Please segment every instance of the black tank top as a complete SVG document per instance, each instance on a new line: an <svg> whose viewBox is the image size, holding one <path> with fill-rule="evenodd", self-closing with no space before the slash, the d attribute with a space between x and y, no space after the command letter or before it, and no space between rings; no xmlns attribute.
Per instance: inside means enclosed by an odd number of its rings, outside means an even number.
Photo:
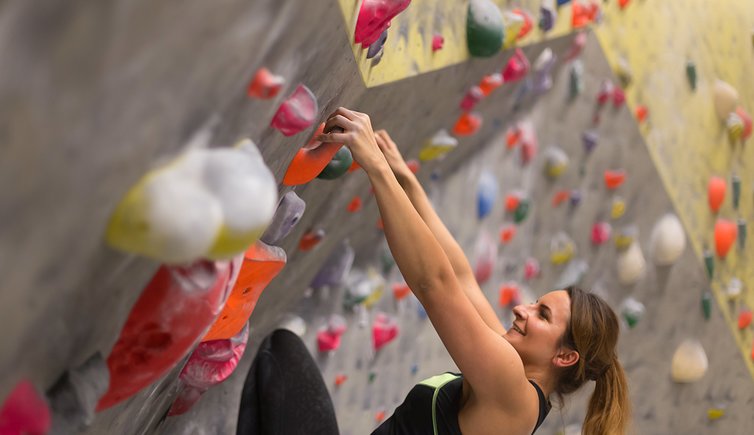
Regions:
<svg viewBox="0 0 754 435"><path fill-rule="evenodd" d="M392 416L381 424L371 435L461 435L458 419L459 406L462 395L463 377L459 374L448 372L422 381L413 387L402 404L397 408ZM545 419L551 407L539 386L534 381L528 381L535 387L539 400L539 413L535 431Z"/></svg>

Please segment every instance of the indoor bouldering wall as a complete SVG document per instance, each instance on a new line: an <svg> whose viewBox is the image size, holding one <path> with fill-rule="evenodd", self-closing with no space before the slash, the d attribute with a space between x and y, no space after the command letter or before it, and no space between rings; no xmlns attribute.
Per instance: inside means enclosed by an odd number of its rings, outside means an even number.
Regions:
<svg viewBox="0 0 754 435"><path fill-rule="evenodd" d="M747 360L740 357L748 336L731 338L726 322L735 322L740 305L704 310L700 300L710 285L701 255L701 231L688 216L702 216L708 174L681 189L674 183L672 160L658 158L660 133L712 137L724 144L725 126L712 121L714 110L700 114L707 121L675 120L658 102L678 96L644 89L652 63L631 57L647 39L633 38L629 49L610 39L610 29L619 37L639 14L650 13L651 1L609 2L603 15L574 13L571 3L557 9L546 33L540 21L545 9L562 2L494 1L514 35L508 49L487 59L472 58L464 49L466 8L438 0L416 1L395 18L377 63L353 42L356 1L70 2L56 6L31 1L7 1L0 10L0 398L18 391L17 384L28 379L39 392L47 392L57 433L168 434L234 434L243 381L262 338L283 323L300 334L314 355L334 401L342 434L367 433L388 416L416 381L455 367L385 251L378 213L365 176L359 169L334 180L315 179L295 186L285 179L290 164L310 139L319 122L340 105L368 113L377 128L386 128L408 158L423 158L418 174L437 209L473 261L483 288L504 320L510 317L510 304L575 281L605 297L623 318L620 354L630 380L635 433L745 433L753 421L747 405L753 399ZM187 352L135 394L91 414L107 387L102 382L102 359L113 359L147 288L154 288L161 262L144 254L126 253L105 242L112 216L127 193L144 175L190 172L186 158L201 159L205 150L236 153L231 158L244 163L249 143L231 148L241 139L251 138L270 172L265 195L250 195L251 209L270 209L275 204L269 192L286 201L292 191L307 204L303 213L266 217L273 221L263 239L285 252L285 266L258 280L254 291L263 291L248 323L232 340L222 327L212 326L209 336L227 338L239 366L192 405L184 400L189 377L179 374L193 363ZM751 32L727 33L711 45L731 42L744 61L722 68L706 62L709 51L688 54L698 65L700 106L714 107L709 87L713 74L738 88L740 104L750 111L754 99L743 77L751 74ZM307 86L318 103L311 124L290 137L269 126L278 110L299 84ZM590 387L553 411L539 433L572 431L582 420ZM684 383L670 363L684 339L696 339L706 351L709 369L697 369ZM54 397L68 385L97 384L90 396L77 398L90 411L62 424ZM178 340L174 332L137 335L135 348L171 346ZM623 52L634 76L623 105L621 81L626 71L615 53ZM678 243L687 231L666 221L654 228L666 213L677 213L688 231L690 247ZM436 6L433 26L414 26L421 7ZM429 161L426 145L456 143L443 158ZM337 255L345 277L326 277L319 272ZM131 353L119 366L139 373L144 353ZM246 254L279 267L279 249ZM570 32L577 20L580 26L602 19L596 34ZM717 262L719 286L729 281L728 264ZM696 28L708 35L720 22L695 21ZM444 47L431 50L436 29L443 29ZM741 29L752 12L738 4ZM650 115L637 121L636 109L644 103ZM487 86L484 98L472 92L474 84ZM460 102L480 117L463 117ZM740 155L744 192L750 187ZM686 85L681 64L675 86ZM263 66L280 78L257 75ZM654 15L664 23L671 22L673 14ZM214 277L229 263L214 263ZM148 172L170 162L169 171ZM693 145L700 158L716 161ZM720 286L717 303L728 303ZM742 219L751 202L741 201ZM684 196L694 197L693 214Z"/></svg>

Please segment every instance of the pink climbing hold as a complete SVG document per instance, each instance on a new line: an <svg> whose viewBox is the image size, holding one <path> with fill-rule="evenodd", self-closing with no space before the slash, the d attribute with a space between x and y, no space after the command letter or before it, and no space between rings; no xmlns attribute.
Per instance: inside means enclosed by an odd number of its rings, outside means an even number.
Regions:
<svg viewBox="0 0 754 435"><path fill-rule="evenodd" d="M432 45L432 51L434 52L438 51L442 49L444 45L444 38L443 36L439 34L435 34L434 36L433 34Z"/></svg>
<svg viewBox="0 0 754 435"><path fill-rule="evenodd" d="M593 225L591 235L591 240L594 245L600 245L610 240L611 234L612 229L610 224L606 222L598 222Z"/></svg>
<svg viewBox="0 0 754 435"><path fill-rule="evenodd" d="M625 93L621 87L619 86L615 86L612 97L613 101L613 105L615 109L619 108L625 103L626 99Z"/></svg>
<svg viewBox="0 0 754 435"><path fill-rule="evenodd" d="M179 393L169 411L168 416L180 415L190 410L203 393L212 387L226 380L235 370L246 348L249 332L248 334L248 323L239 333L228 339L214 340L203 342L194 350L179 376L181 385Z"/></svg>
<svg viewBox="0 0 754 435"><path fill-rule="evenodd" d="M741 137L741 141L744 142L750 138L752 134L752 126L753 128L752 117L745 110L743 107L738 107L735 112L741 119L744 126L743 131Z"/></svg>
<svg viewBox="0 0 754 435"><path fill-rule="evenodd" d="M564 58L564 61L568 62L573 60L580 56L586 44L587 40L587 36L585 32L579 32L573 40L571 47L569 51Z"/></svg>
<svg viewBox="0 0 754 435"><path fill-rule="evenodd" d="M292 94L280 105L271 122L271 126L279 131L286 136L292 136L304 130L313 124L317 115L318 110L318 106L316 98L310 89L301 83Z"/></svg>
<svg viewBox="0 0 754 435"><path fill-rule="evenodd" d="M519 48L517 48L505 67L502 72L504 83L514 82L523 78L527 75L530 70L530 64L523 51Z"/></svg>
<svg viewBox="0 0 754 435"><path fill-rule="evenodd" d="M597 96L597 103L600 107L604 105L612 98L614 91L614 84L609 80L604 80L601 84Z"/></svg>
<svg viewBox="0 0 754 435"><path fill-rule="evenodd" d="M337 315L333 315L329 320L327 325L318 331L317 336L318 352L325 352L337 350L341 343L341 337L347 329L345 319L341 316Z"/></svg>
<svg viewBox="0 0 754 435"><path fill-rule="evenodd" d="M362 45L362 48L366 48L378 40L380 36L391 24L391 20L409 6L411 0L363 0L356 24L354 35L354 42Z"/></svg>
<svg viewBox="0 0 754 435"><path fill-rule="evenodd" d="M526 260L524 266L524 277L527 281L536 278L540 275L541 271L539 261L535 258L531 257Z"/></svg>
<svg viewBox="0 0 754 435"><path fill-rule="evenodd" d="M0 409L0 435L42 435L47 434L51 427L51 416L49 408L44 397L38 393L33 384L27 380L19 381L8 396Z"/></svg>
<svg viewBox="0 0 754 435"><path fill-rule="evenodd" d="M373 343L375 351L378 351L383 347L397 337L399 330L396 320L383 313L378 313L375 317L372 328Z"/></svg>
<svg viewBox="0 0 754 435"><path fill-rule="evenodd" d="M479 103L483 99L485 95L479 86L472 86L467 92L461 102L460 105L460 109L467 112L473 110L477 103Z"/></svg>
<svg viewBox="0 0 754 435"><path fill-rule="evenodd" d="M247 95L252 98L265 99L270 99L275 97L279 92L285 83L285 79L281 76L273 75L267 68L261 67L255 74L247 89Z"/></svg>

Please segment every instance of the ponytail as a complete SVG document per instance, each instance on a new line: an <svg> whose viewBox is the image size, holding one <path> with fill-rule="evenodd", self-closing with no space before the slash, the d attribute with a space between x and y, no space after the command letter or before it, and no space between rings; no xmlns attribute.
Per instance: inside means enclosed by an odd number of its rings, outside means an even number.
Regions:
<svg viewBox="0 0 754 435"><path fill-rule="evenodd" d="M590 399L587 412L583 426L583 435L624 435L630 419L630 404L628 396L628 386L624 370L616 357L602 375L597 377L594 391Z"/></svg>

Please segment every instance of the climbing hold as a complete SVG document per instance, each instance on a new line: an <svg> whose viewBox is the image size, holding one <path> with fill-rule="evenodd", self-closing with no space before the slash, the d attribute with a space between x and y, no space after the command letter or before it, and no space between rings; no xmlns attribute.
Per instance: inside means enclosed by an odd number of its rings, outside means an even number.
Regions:
<svg viewBox="0 0 754 435"><path fill-rule="evenodd" d="M474 273L476 281L481 285L487 282L492 275L497 257L497 245L492 237L485 232L482 231L476 245L476 263Z"/></svg>
<svg viewBox="0 0 754 435"><path fill-rule="evenodd" d="M522 135L522 130L518 124L516 124L508 128L506 132L506 148L510 150L518 144L521 139Z"/></svg>
<svg viewBox="0 0 754 435"><path fill-rule="evenodd" d="M331 287L337 287L341 285L351 269L355 255L354 251L347 240L344 240L332 253L321 267L319 271L312 281L310 287L317 290L326 286Z"/></svg>
<svg viewBox="0 0 754 435"><path fill-rule="evenodd" d="M725 410L721 408L709 408L707 411L707 415L708 419L712 421L717 420L723 417L725 413Z"/></svg>
<svg viewBox="0 0 754 435"><path fill-rule="evenodd" d="M601 82L600 88L597 94L597 105L601 107L609 101L613 94L615 86L609 79L606 79Z"/></svg>
<svg viewBox="0 0 754 435"><path fill-rule="evenodd" d="M713 84L714 104L715 110L719 120L724 123L727 120L730 113L735 111L738 103L739 97L738 91L731 85L719 79Z"/></svg>
<svg viewBox="0 0 754 435"><path fill-rule="evenodd" d="M618 275L619 282L623 285L629 286L637 283L644 277L646 270L646 262L638 242L634 241L628 248L628 249L619 254L617 261Z"/></svg>
<svg viewBox="0 0 754 435"><path fill-rule="evenodd" d="M673 355L671 372L673 380L678 383L688 383L700 380L706 372L708 367L708 360L704 349L699 341L695 339L685 339L679 346Z"/></svg>
<svg viewBox="0 0 754 435"><path fill-rule="evenodd" d="M106 240L110 246L131 253L140 254L165 263L178 264L194 261L199 258L229 258L243 251L261 235L274 215L277 199L277 186L273 175L265 164L259 151L251 141L245 140L233 148L193 149L164 166L149 172L130 189L117 206L110 218L106 233Z"/></svg>
<svg viewBox="0 0 754 435"><path fill-rule="evenodd" d="M584 81L583 77L584 71L582 62L578 60L572 63L569 74L569 99L573 100L584 91Z"/></svg>
<svg viewBox="0 0 754 435"><path fill-rule="evenodd" d="M730 220L718 218L715 224L714 234L716 250L717 254L721 259L725 258L728 252L737 238L737 223Z"/></svg>
<svg viewBox="0 0 754 435"><path fill-rule="evenodd" d="M499 304L501 308L511 308L515 306L520 304L520 291L518 285L514 282L507 282L502 285L499 291Z"/></svg>
<svg viewBox="0 0 754 435"><path fill-rule="evenodd" d="M55 433L78 433L84 431L92 422L94 418L96 405L102 395L107 391L110 377L107 364L100 353L96 353L79 366L66 372L46 394L52 411L52 425L55 429ZM2 423L0 423L0 433L7 433L2 431Z"/></svg>
<svg viewBox="0 0 754 435"><path fill-rule="evenodd" d="M568 167L569 161L568 155L559 147L551 146L545 152L545 173L549 178L554 179L562 175Z"/></svg>
<svg viewBox="0 0 754 435"><path fill-rule="evenodd" d="M747 232L747 227L746 220L739 218L737 221L737 229L739 246L740 250L745 248Z"/></svg>
<svg viewBox="0 0 754 435"><path fill-rule="evenodd" d="M516 8L510 12L520 17L523 22L522 26L516 34L516 40L520 40L524 38L529 34L533 27L533 20L530 14L523 10Z"/></svg>
<svg viewBox="0 0 754 435"><path fill-rule="evenodd" d="M434 52L438 51L442 49L444 45L444 37L440 34L435 34L433 35L432 44L432 51Z"/></svg>
<svg viewBox="0 0 754 435"><path fill-rule="evenodd" d="M646 119L649 113L648 109L646 106L642 105L637 105L635 111L635 116L639 123L643 123Z"/></svg>
<svg viewBox="0 0 754 435"><path fill-rule="evenodd" d="M354 42L361 45L365 48L375 43L390 25L392 19L408 7L412 0L364 0L359 11L354 33Z"/></svg>
<svg viewBox="0 0 754 435"><path fill-rule="evenodd" d="M520 109L526 96L532 89L532 81L529 77L523 81L523 83L515 90L514 97L514 101L512 106L512 110L516 113Z"/></svg>
<svg viewBox="0 0 754 435"><path fill-rule="evenodd" d="M524 277L526 281L538 278L541 272L539 261L535 258L531 257L526 259L524 266Z"/></svg>
<svg viewBox="0 0 754 435"><path fill-rule="evenodd" d="M582 142L584 149L586 155L590 155L592 151L596 148L599 138L598 133L594 130L586 130L582 135Z"/></svg>
<svg viewBox="0 0 754 435"><path fill-rule="evenodd" d="M622 250L626 249L632 245L637 236L638 230L635 226L631 226L625 227L618 231L615 237L615 245L618 250Z"/></svg>
<svg viewBox="0 0 754 435"><path fill-rule="evenodd" d="M498 195L498 181L492 172L488 171L483 171L479 179L477 193L477 217L480 220L487 216L492 210L496 199Z"/></svg>
<svg viewBox="0 0 754 435"><path fill-rule="evenodd" d="M564 232L559 232L550 240L550 256L551 262L555 265L560 265L569 262L573 257L576 251L576 246L572 239Z"/></svg>
<svg viewBox="0 0 754 435"><path fill-rule="evenodd" d="M728 116L726 123L725 122L729 141L733 144L737 144L741 139L743 135L744 127L743 121L739 115L735 112L731 112Z"/></svg>
<svg viewBox="0 0 754 435"><path fill-rule="evenodd" d="M572 2L572 18L571 22L573 30L584 27L597 20L600 11L599 4L593 1L585 2L578 0Z"/></svg>
<svg viewBox="0 0 754 435"><path fill-rule="evenodd" d="M459 136L469 136L475 134L482 125L482 119L480 115L473 113L462 113L453 128L453 133Z"/></svg>
<svg viewBox="0 0 754 435"><path fill-rule="evenodd" d="M743 142L747 141L752 134L753 126L752 119L750 115L745 111L743 107L738 107L735 113L741 120L743 124L743 128L740 139L742 143Z"/></svg>
<svg viewBox="0 0 754 435"><path fill-rule="evenodd" d="M618 2L620 9L624 9L629 5L630 1L631 0L619 0Z"/></svg>
<svg viewBox="0 0 754 435"><path fill-rule="evenodd" d="M521 124L521 145L520 150L521 164L526 165L532 161L537 154L538 142L535 131L532 124L527 122Z"/></svg>
<svg viewBox="0 0 754 435"><path fill-rule="evenodd" d="M337 374L335 378L335 379L334 383L336 387L340 387L341 386L345 383L348 378L346 375L342 374Z"/></svg>
<svg viewBox="0 0 754 435"><path fill-rule="evenodd" d="M502 227L500 231L500 243L505 244L509 243L515 236L517 229L515 225L509 224Z"/></svg>
<svg viewBox="0 0 754 435"><path fill-rule="evenodd" d="M131 311L118 339L107 361L111 377L108 391L100 400L97 407L98 411L108 408L126 399L163 376L182 359L204 334L215 319L237 278L242 257L238 256L232 261L213 262L202 260L183 267L162 266L147 285Z"/></svg>
<svg viewBox="0 0 754 435"><path fill-rule="evenodd" d="M626 98L625 93L621 87L615 87L612 97L613 101L613 106L617 109L621 107L625 102Z"/></svg>
<svg viewBox="0 0 754 435"><path fill-rule="evenodd" d="M549 32L554 26L555 22L557 18L557 9L554 0L543 0L541 4L540 11L539 27L542 32Z"/></svg>
<svg viewBox="0 0 754 435"><path fill-rule="evenodd" d="M731 278L726 288L726 294L729 300L735 300L739 298L742 292L743 288L743 284L741 280L735 277Z"/></svg>
<svg viewBox="0 0 754 435"><path fill-rule="evenodd" d="M280 105L272 120L270 125L281 132L285 136L291 136L297 134L313 124L318 111L318 106L316 98L310 89L303 84L299 84L295 91Z"/></svg>
<svg viewBox="0 0 754 435"><path fill-rule="evenodd" d="M467 23L467 38L468 50L472 56L488 57L494 55L499 51L503 44L504 32L503 17L497 5L490 0L470 0L468 8Z"/></svg>
<svg viewBox="0 0 754 435"><path fill-rule="evenodd" d="M567 190L557 190L553 195L552 200L551 202L553 207L557 207L558 206L562 203L570 198L570 192Z"/></svg>
<svg viewBox="0 0 754 435"><path fill-rule="evenodd" d="M523 51L519 48L517 48L512 56L508 61L504 69L502 70L503 82L508 83L520 80L526 76L530 69L530 64Z"/></svg>
<svg viewBox="0 0 754 435"><path fill-rule="evenodd" d="M399 328L396 319L384 313L376 313L372 328L373 347L375 351L378 351L387 344L396 338L399 332Z"/></svg>
<svg viewBox="0 0 754 435"><path fill-rule="evenodd" d="M347 172L353 162L352 154L347 147L342 146L335 154L331 160L323 170L317 176L317 178L322 179L331 180L339 178Z"/></svg>
<svg viewBox="0 0 754 435"><path fill-rule="evenodd" d="M594 245L600 245L610 240L612 229L611 225L606 222L597 222L592 226L591 236L591 240Z"/></svg>
<svg viewBox="0 0 754 435"><path fill-rule="evenodd" d="M726 181L720 177L714 176L710 178L708 185L708 203L710 208L713 213L717 213L723 203L726 191Z"/></svg>
<svg viewBox="0 0 754 435"><path fill-rule="evenodd" d="M616 220L624 215L626 209L626 205L624 200L619 195L613 198L611 206L611 219Z"/></svg>
<svg viewBox="0 0 754 435"><path fill-rule="evenodd" d="M439 131L428 140L423 148L420 152L419 157L420 161L429 161L441 157L453 149L458 145L458 140L449 135L445 129Z"/></svg>
<svg viewBox="0 0 754 435"><path fill-rule="evenodd" d="M413 174L417 174L419 172L421 165L419 161L415 159L410 159L406 161L406 164L409 169Z"/></svg>
<svg viewBox="0 0 754 435"><path fill-rule="evenodd" d="M354 160L348 170L349 173L354 172L359 169L361 169L361 166Z"/></svg>
<svg viewBox="0 0 754 435"><path fill-rule="evenodd" d="M0 434L7 435L40 435L48 433L51 427L51 417L49 408L43 396L39 393L31 382L26 379L18 382L3 403L0 409Z"/></svg>
<svg viewBox="0 0 754 435"><path fill-rule="evenodd" d="M357 305L362 304L366 306L370 306L379 299L382 295L385 283L383 278L374 269L369 269L366 273L356 270L349 274L346 280L345 287L345 293L343 305L347 310L351 310Z"/></svg>
<svg viewBox="0 0 754 435"><path fill-rule="evenodd" d="M341 341L341 337L345 332L347 328L345 319L341 316L337 314L332 314L328 320L327 324L320 329L317 334L317 338L318 348L320 352L324 352L336 350L340 345Z"/></svg>
<svg viewBox="0 0 754 435"><path fill-rule="evenodd" d="M582 195L580 191L578 189L574 189L570 191L569 202L571 207L577 207L580 203L582 199Z"/></svg>
<svg viewBox="0 0 754 435"><path fill-rule="evenodd" d="M623 88L627 88L631 84L632 80L632 74L630 66L626 58L620 57L617 62L616 67L616 74Z"/></svg>
<svg viewBox="0 0 754 435"><path fill-rule="evenodd" d="M482 90L479 86L472 86L467 92L461 102L460 105L461 110L466 111L466 112L470 111L483 99L485 95Z"/></svg>
<svg viewBox="0 0 754 435"><path fill-rule="evenodd" d="M734 174L731 178L732 192L733 207L737 210L739 206L741 189L741 178Z"/></svg>
<svg viewBox="0 0 754 435"><path fill-rule="evenodd" d="M338 151L342 148L342 144L332 143L325 143L319 142L316 138L323 133L324 123L321 123L308 143L301 148L296 154L287 169L283 181L283 185L292 186L305 184L311 181L315 178L326 168Z"/></svg>
<svg viewBox="0 0 754 435"><path fill-rule="evenodd" d="M388 35L387 29L385 29L380 35L378 39L370 45L367 51L366 58L369 59L375 58L379 56L381 58Z"/></svg>
<svg viewBox="0 0 754 435"><path fill-rule="evenodd" d="M377 373L371 370L368 376L368 381L370 384L373 383L377 376Z"/></svg>
<svg viewBox="0 0 754 435"><path fill-rule="evenodd" d="M690 59L686 64L686 75L690 86L693 92L697 87L697 71L695 63Z"/></svg>
<svg viewBox="0 0 754 435"><path fill-rule="evenodd" d="M411 365L411 370L410 370L412 375L416 375L416 374L418 371L418 365L414 363L414 364Z"/></svg>
<svg viewBox="0 0 754 435"><path fill-rule="evenodd" d="M645 306L639 301L632 297L628 297L622 302L620 310L622 316L629 328L634 328L642 318L645 312Z"/></svg>
<svg viewBox="0 0 754 435"><path fill-rule="evenodd" d="M573 38L571 46L569 50L564 59L564 61L569 62L575 59L580 56L586 44L587 40L587 36L585 32L581 31Z"/></svg>
<svg viewBox="0 0 754 435"><path fill-rule="evenodd" d="M685 249L686 243L685 233L682 225L676 214L666 214L656 223L651 234L650 250L657 265L664 266L672 265L682 254Z"/></svg>
<svg viewBox="0 0 754 435"><path fill-rule="evenodd" d="M616 170L605 170L604 175L604 180L606 188L610 190L614 190L621 186L624 182L626 177L626 171L622 169Z"/></svg>
<svg viewBox="0 0 754 435"><path fill-rule="evenodd" d="M273 75L267 68L261 67L255 74L247 89L247 95L252 98L265 99L270 99L275 97L282 88L285 83L285 79L281 76Z"/></svg>
<svg viewBox="0 0 754 435"><path fill-rule="evenodd" d="M376 412L375 416L375 420L377 423L381 423L385 418L386 414L384 410L380 410Z"/></svg>
<svg viewBox="0 0 754 435"><path fill-rule="evenodd" d="M508 49L514 46L518 39L517 37L526 24L523 16L515 13L512 11L505 11L503 14L504 38L503 39L503 49Z"/></svg>
<svg viewBox="0 0 754 435"><path fill-rule="evenodd" d="M244 253L237 279L220 314L201 341L206 341L224 339L229 339L240 332L252 314L259 298L264 290L286 265L287 259L286 253L281 247L271 246L259 240Z"/></svg>
<svg viewBox="0 0 754 435"><path fill-rule="evenodd" d="M533 88L534 92L539 93L543 93L551 89L553 84L551 73L552 69L556 63L557 58L549 47L544 49L536 59L533 67L534 71Z"/></svg>
<svg viewBox="0 0 754 435"><path fill-rule="evenodd" d="M411 292L410 288L407 284L403 283L396 283L392 285L393 295L396 300L402 300L406 298Z"/></svg>
<svg viewBox="0 0 754 435"><path fill-rule="evenodd" d="M703 292L701 301L703 316L705 320L709 320L711 318L712 302L712 295L710 291Z"/></svg>
<svg viewBox="0 0 754 435"><path fill-rule="evenodd" d="M207 341L200 344L192 353L179 376L179 390L177 396L168 412L168 416L180 415L188 412L191 408L208 389L225 381L235 370L246 349L249 332L248 323L238 333L229 338Z"/></svg>
<svg viewBox="0 0 754 435"><path fill-rule="evenodd" d="M299 221L304 213L306 205L304 201L293 191L289 191L281 198L279 202L271 223L260 238L261 241L269 245L273 245L288 235Z"/></svg>
<svg viewBox="0 0 754 435"><path fill-rule="evenodd" d="M714 258L712 252L708 249L703 250L703 257L708 277L711 281L714 275Z"/></svg>
<svg viewBox="0 0 754 435"><path fill-rule="evenodd" d="M360 197L358 196L354 196L347 206L346 208L348 212L353 213L355 213L361 210L362 206L362 201Z"/></svg>
<svg viewBox="0 0 754 435"><path fill-rule="evenodd" d="M738 321L738 329L743 330L751 324L753 315L751 310L747 309L743 309L743 310L739 312Z"/></svg>
<svg viewBox="0 0 754 435"><path fill-rule="evenodd" d="M506 211L511 213L515 211L518 207L523 197L523 193L519 192L520 191L515 191L506 195L505 202L505 207Z"/></svg>
<svg viewBox="0 0 754 435"><path fill-rule="evenodd" d="M305 233L302 237L299 242L299 250L305 252L310 250L317 246L322 240L325 236L325 231L322 229L318 229L316 230L310 230Z"/></svg>
<svg viewBox="0 0 754 435"><path fill-rule="evenodd" d="M492 73L494 74L485 75L479 83L478 88L485 97L489 95L503 84L503 78L501 73Z"/></svg>
<svg viewBox="0 0 754 435"><path fill-rule="evenodd" d="M514 222L518 224L524 221L528 214L530 207L530 202L528 198L521 198L520 202L514 212Z"/></svg>

